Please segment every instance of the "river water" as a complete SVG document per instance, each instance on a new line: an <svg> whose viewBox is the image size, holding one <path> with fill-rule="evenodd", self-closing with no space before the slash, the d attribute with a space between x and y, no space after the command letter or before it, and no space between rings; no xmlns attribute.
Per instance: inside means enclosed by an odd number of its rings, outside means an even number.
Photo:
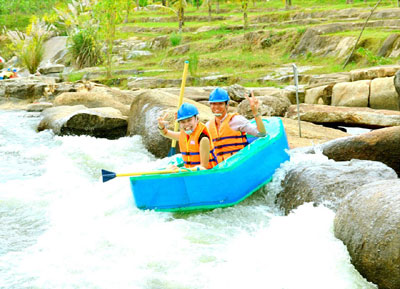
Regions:
<svg viewBox="0 0 400 289"><path fill-rule="evenodd" d="M40 120L39 114L22 111L0 111L0 288L9 289L115 288L122 289L148 288L195 289L231 288L306 289L335 289L378 288L361 277L352 265L346 247L333 234L334 212L324 207L313 207L311 203L303 205L286 217L274 205L275 196L279 191L279 184L287 169L299 162L314 163L328 161L321 155L295 155L277 171L271 183L237 206L200 213L183 214L142 211L135 207L127 178L120 177L103 184L100 179L101 168L121 173L125 172L146 171L165 166L169 160L155 158L145 149L139 136L110 140L81 136L59 137L48 131L37 133L35 129Z"/></svg>

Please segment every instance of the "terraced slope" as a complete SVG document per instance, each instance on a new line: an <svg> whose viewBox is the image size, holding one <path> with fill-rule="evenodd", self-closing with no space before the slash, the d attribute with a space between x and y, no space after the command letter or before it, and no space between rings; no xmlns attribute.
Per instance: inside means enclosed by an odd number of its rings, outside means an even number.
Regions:
<svg viewBox="0 0 400 289"><path fill-rule="evenodd" d="M249 10L249 29L243 30L243 16L240 10L221 9L219 14L212 13L211 19L203 12L192 9L185 12L185 25L181 34L177 33L178 27L177 17L162 10L145 10L135 13L128 22L120 26L118 32L121 39L116 43L115 56L117 74L124 74L123 70L136 71L128 82L135 82L138 87L156 87L175 86L179 81L184 60L190 60L191 67L188 85L226 85L237 83L247 86L284 86L291 83L291 64L295 63L302 68L302 81L306 82L310 75L345 71L382 64L396 64L400 54L400 8L388 7L377 9L369 21L350 64L344 70L342 65L352 49L370 11L369 7L338 10L310 9L274 10L267 7L256 7ZM155 9L159 6L149 6L149 8Z"/></svg>

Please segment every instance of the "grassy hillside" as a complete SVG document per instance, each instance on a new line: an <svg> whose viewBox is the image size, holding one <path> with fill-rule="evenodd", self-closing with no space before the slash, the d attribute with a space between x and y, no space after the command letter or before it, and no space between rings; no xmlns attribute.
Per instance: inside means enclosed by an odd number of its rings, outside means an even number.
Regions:
<svg viewBox="0 0 400 289"><path fill-rule="evenodd" d="M167 37L167 47L160 49L151 49L152 56L142 56L127 60L122 64L114 63L113 70L134 69L141 71L140 76L150 76L171 79L180 79L183 61L187 60L191 61L191 76L197 78L215 75L229 75L224 84L235 82L250 86L279 86L287 84L285 80L257 81L266 75L278 75L280 69L295 62L299 66L310 66L309 74L316 74L338 72L371 65L396 63L398 58L380 58L375 56L383 42L389 35L400 32L397 28L379 27L366 27L359 45L364 48L344 70L342 66L344 58L308 53L293 56L293 51L308 28L335 23L363 23L377 1L354 0L354 4L346 4L346 0L292 0L292 7L286 7L283 0L271 0L267 1L250 1L248 5L248 17L249 25L247 29L243 29L243 13L240 2L219 1L219 9L217 14L216 1L213 1L211 19L208 13L208 8L205 4L198 8L189 1L185 11L185 22L182 33L178 33L178 23L176 15L170 10L151 10L146 8L136 11L130 11L127 21L118 25L116 38L126 41L135 38L149 43L157 37ZM358 37L361 28L328 33L323 37ZM65 1L48 0L45 8L38 10L43 14L51 14L51 5L66 6ZM390 8L397 9L397 1L383 0L376 11ZM9 20L11 27L18 27L22 22L16 19L17 25ZM121 8L121 19L125 18L127 11ZM8 17L3 8L0 20ZM187 45L186 52L179 52L179 48ZM79 72L70 77L80 78L83 74ZM29 12L38 13L36 11L28 11L24 14L28 19ZM336 18L332 15L341 11ZM352 18L352 14L359 16Z"/></svg>

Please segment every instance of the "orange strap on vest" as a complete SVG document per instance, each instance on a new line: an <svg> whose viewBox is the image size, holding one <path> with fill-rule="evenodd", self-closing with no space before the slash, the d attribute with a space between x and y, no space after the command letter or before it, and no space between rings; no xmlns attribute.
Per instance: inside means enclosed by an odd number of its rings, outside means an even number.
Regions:
<svg viewBox="0 0 400 289"><path fill-rule="evenodd" d="M199 122L195 130L192 134L188 135L181 129L179 140L179 147L181 152L185 167L190 168L200 164L200 153L199 136L203 133L209 137L210 141L210 149L209 160L207 169L213 168L214 166L218 164L217 158L214 152L214 147L208 130L204 124Z"/></svg>
<svg viewBox="0 0 400 289"><path fill-rule="evenodd" d="M232 129L229 125L231 120L237 113L233 114L228 114L227 116L220 125L219 130L217 130L215 119L210 121L209 126L210 133L214 144L214 148L219 162L221 162L245 147L248 143L246 136L244 132L237 131Z"/></svg>

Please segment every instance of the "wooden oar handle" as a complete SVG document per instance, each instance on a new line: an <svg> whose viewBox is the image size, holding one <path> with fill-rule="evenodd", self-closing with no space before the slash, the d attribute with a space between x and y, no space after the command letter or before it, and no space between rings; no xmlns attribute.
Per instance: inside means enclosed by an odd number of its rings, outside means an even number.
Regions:
<svg viewBox="0 0 400 289"><path fill-rule="evenodd" d="M187 77L188 71L189 61L185 61L184 66L180 91L179 99L177 109L178 111L183 102L184 91ZM179 127L179 125L177 121L175 121L174 128L174 132L177 132ZM171 147L174 148L176 147L176 142L178 142L174 139L172 142Z"/></svg>

